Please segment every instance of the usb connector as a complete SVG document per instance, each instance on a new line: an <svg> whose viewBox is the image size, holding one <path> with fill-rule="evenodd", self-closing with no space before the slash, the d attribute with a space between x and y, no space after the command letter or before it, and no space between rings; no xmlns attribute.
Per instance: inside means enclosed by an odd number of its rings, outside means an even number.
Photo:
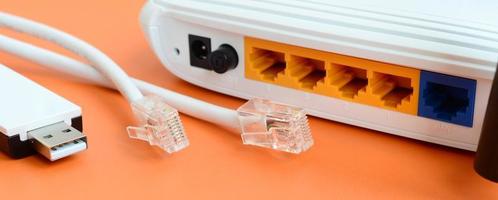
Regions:
<svg viewBox="0 0 498 200"><path fill-rule="evenodd" d="M86 136L82 133L74 128L68 125L64 122L60 122L55 124L50 125L28 132L28 135L32 137L31 141L34 149L47 158L52 161L83 151L87 149L87 145Z"/></svg>
<svg viewBox="0 0 498 200"><path fill-rule="evenodd" d="M87 149L86 137L81 133L83 120L81 108L64 98L56 94L10 69L0 64L0 91L4 94L0 100L0 150L16 160L33 154L35 149L41 154L53 161L82 151ZM70 123L74 127L69 126Z"/></svg>

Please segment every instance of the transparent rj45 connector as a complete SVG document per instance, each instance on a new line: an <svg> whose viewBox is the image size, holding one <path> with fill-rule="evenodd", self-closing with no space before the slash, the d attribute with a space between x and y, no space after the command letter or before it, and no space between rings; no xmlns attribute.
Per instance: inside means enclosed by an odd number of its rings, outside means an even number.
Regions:
<svg viewBox="0 0 498 200"><path fill-rule="evenodd" d="M183 126L179 117L178 111L167 104L165 102L160 96L147 96L140 100L132 103L132 109L140 124L140 127L128 127L127 130L130 138L142 140L149 142L150 145L157 146L167 152L172 153L179 151L185 148L189 145L189 141L184 132Z"/></svg>
<svg viewBox="0 0 498 200"><path fill-rule="evenodd" d="M258 146L297 154L305 151L311 147L314 142L311 134L306 115L303 109L286 105L279 104L268 100L260 99L252 99L237 109L242 130L242 139L244 144Z"/></svg>

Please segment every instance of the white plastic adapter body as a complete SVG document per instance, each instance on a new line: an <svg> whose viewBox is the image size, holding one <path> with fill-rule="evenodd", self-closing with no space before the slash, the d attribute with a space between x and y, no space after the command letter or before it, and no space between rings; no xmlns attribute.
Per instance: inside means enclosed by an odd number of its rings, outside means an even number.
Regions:
<svg viewBox="0 0 498 200"><path fill-rule="evenodd" d="M10 137L19 135L21 141L25 141L29 139L28 132L36 129L61 122L65 122L68 126L72 124L72 119L81 116L82 112L80 107L21 75L9 68L0 64L0 90L3 95L0 98L0 132Z"/></svg>

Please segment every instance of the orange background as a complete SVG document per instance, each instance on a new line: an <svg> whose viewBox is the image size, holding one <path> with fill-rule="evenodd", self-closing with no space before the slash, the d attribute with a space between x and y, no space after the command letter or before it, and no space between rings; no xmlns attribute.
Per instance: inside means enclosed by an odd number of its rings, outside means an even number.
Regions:
<svg viewBox="0 0 498 200"><path fill-rule="evenodd" d="M185 115L181 116L192 145L182 152L171 155L167 155L143 142L128 139L124 128L134 122L128 104L118 93L94 86L77 83L60 74L45 70L37 65L0 53L0 61L59 94L82 106L84 114L84 129L89 139L89 149L85 152L51 164L39 155L15 161L0 152L0 199L172 199L309 199L362 198L454 199L498 199L498 186L483 179L474 173L472 166L474 153L421 142L315 118L310 120L316 144L310 151L298 156L277 154L261 149L242 145L240 138L212 124ZM42 0L2 0L0 4L0 10L9 12L43 22L73 34L95 45L117 61L132 75L185 94L226 107L235 108L243 104L242 100L212 92L189 84L175 77L164 69L146 43L138 22L138 15L144 0ZM38 44L66 53L58 48L30 38L22 37ZM4 30L0 33L17 36Z"/></svg>

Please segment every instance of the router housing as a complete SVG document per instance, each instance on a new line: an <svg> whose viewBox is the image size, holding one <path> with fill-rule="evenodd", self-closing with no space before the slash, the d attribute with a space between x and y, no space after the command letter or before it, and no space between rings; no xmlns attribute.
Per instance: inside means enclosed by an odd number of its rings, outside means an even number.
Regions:
<svg viewBox="0 0 498 200"><path fill-rule="evenodd" d="M302 107L314 116L411 138L468 150L476 150L498 57L498 2L462 0L457 2L453 1L408 0L404 1L384 0L356 0L345 2L337 0L291 0L287 1L271 0L247 1L213 0L150 0L142 10L141 22L150 44L166 68L180 78L207 89L246 99L257 97L269 99ZM223 45L232 47L238 57L238 64L235 68L215 73L208 58L212 52Z"/></svg>

